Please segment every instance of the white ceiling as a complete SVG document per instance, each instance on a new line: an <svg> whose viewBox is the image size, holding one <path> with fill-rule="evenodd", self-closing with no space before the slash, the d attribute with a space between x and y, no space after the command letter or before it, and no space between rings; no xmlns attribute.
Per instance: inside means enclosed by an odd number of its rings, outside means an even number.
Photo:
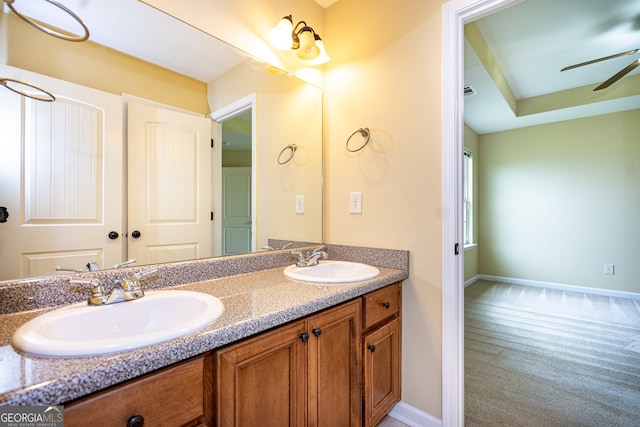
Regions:
<svg viewBox="0 0 640 427"><path fill-rule="evenodd" d="M469 43L465 43L465 85L472 85L479 94L465 98L465 123L480 134L624 110L640 108L640 85L626 77L608 88L597 92L591 92L591 86L595 87L635 60L640 59L640 53L610 60L560 73L562 67L634 49L640 48L640 0L527 0L475 22L496 61L516 99L520 100L588 85L591 102L587 105L566 106L537 114L517 117L503 97ZM617 89L624 83L625 87L633 82L632 96L628 96L630 91ZM626 76L640 75L639 67ZM605 99L618 92L622 95L616 99Z"/></svg>
<svg viewBox="0 0 640 427"><path fill-rule="evenodd" d="M315 2L324 8L326 8L330 6L338 0L315 0Z"/></svg>

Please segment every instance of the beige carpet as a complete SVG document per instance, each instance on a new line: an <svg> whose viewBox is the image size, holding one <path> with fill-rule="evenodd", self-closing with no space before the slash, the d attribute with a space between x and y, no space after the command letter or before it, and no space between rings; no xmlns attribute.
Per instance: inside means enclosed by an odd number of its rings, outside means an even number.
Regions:
<svg viewBox="0 0 640 427"><path fill-rule="evenodd" d="M480 280L465 289L465 411L466 425L471 427L494 426L559 426L640 427L640 300L618 298L491 282Z"/></svg>

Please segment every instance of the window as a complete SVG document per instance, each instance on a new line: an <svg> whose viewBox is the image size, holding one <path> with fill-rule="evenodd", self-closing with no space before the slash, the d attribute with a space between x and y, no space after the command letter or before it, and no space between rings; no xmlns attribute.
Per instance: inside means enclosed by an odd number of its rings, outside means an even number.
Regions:
<svg viewBox="0 0 640 427"><path fill-rule="evenodd" d="M463 160L464 164L463 189L463 222L464 246L473 244L473 166L472 153L465 148Z"/></svg>

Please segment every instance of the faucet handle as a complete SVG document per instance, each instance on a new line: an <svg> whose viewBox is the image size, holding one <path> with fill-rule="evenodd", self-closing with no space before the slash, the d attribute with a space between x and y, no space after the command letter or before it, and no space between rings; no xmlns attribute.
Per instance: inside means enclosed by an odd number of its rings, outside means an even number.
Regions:
<svg viewBox="0 0 640 427"><path fill-rule="evenodd" d="M125 300L131 300L140 298L144 296L144 291L139 281L141 279L145 277L154 274L159 270L156 268L152 268L134 274L129 278L122 278L121 285L125 294Z"/></svg>
<svg viewBox="0 0 640 427"><path fill-rule="evenodd" d="M95 278L87 279L73 279L69 278L69 283L76 284L88 284L90 287L90 296L88 300L88 305L102 305L105 300L105 292L104 287L102 283L99 279Z"/></svg>
<svg viewBox="0 0 640 427"><path fill-rule="evenodd" d="M299 251L295 250L290 253L292 256L297 257L297 264L304 263L306 256L302 251Z"/></svg>
<svg viewBox="0 0 640 427"><path fill-rule="evenodd" d="M128 265L135 263L137 261L134 259L129 259L129 260L113 265L113 267L111 268L118 269Z"/></svg>
<svg viewBox="0 0 640 427"><path fill-rule="evenodd" d="M139 280L147 276L154 274L158 271L158 268L149 268L151 269L147 269L134 274L133 277L137 280Z"/></svg>

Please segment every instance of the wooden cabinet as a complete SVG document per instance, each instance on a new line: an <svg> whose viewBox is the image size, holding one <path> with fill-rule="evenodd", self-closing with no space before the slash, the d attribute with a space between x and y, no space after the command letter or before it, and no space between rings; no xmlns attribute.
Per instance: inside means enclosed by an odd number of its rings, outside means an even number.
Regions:
<svg viewBox="0 0 640 427"><path fill-rule="evenodd" d="M401 394L401 282L363 296L363 303L363 426L368 427L375 426L391 409L400 400Z"/></svg>
<svg viewBox="0 0 640 427"><path fill-rule="evenodd" d="M216 388L216 419L219 426L357 426L361 424L360 398L361 318L361 301L358 299L321 312L304 319L230 346L215 353Z"/></svg>
<svg viewBox="0 0 640 427"><path fill-rule="evenodd" d="M66 427L83 426L129 426L133 427L150 426L212 426L213 401L212 390L211 355L208 354L158 371L78 400L65 404L64 418Z"/></svg>

